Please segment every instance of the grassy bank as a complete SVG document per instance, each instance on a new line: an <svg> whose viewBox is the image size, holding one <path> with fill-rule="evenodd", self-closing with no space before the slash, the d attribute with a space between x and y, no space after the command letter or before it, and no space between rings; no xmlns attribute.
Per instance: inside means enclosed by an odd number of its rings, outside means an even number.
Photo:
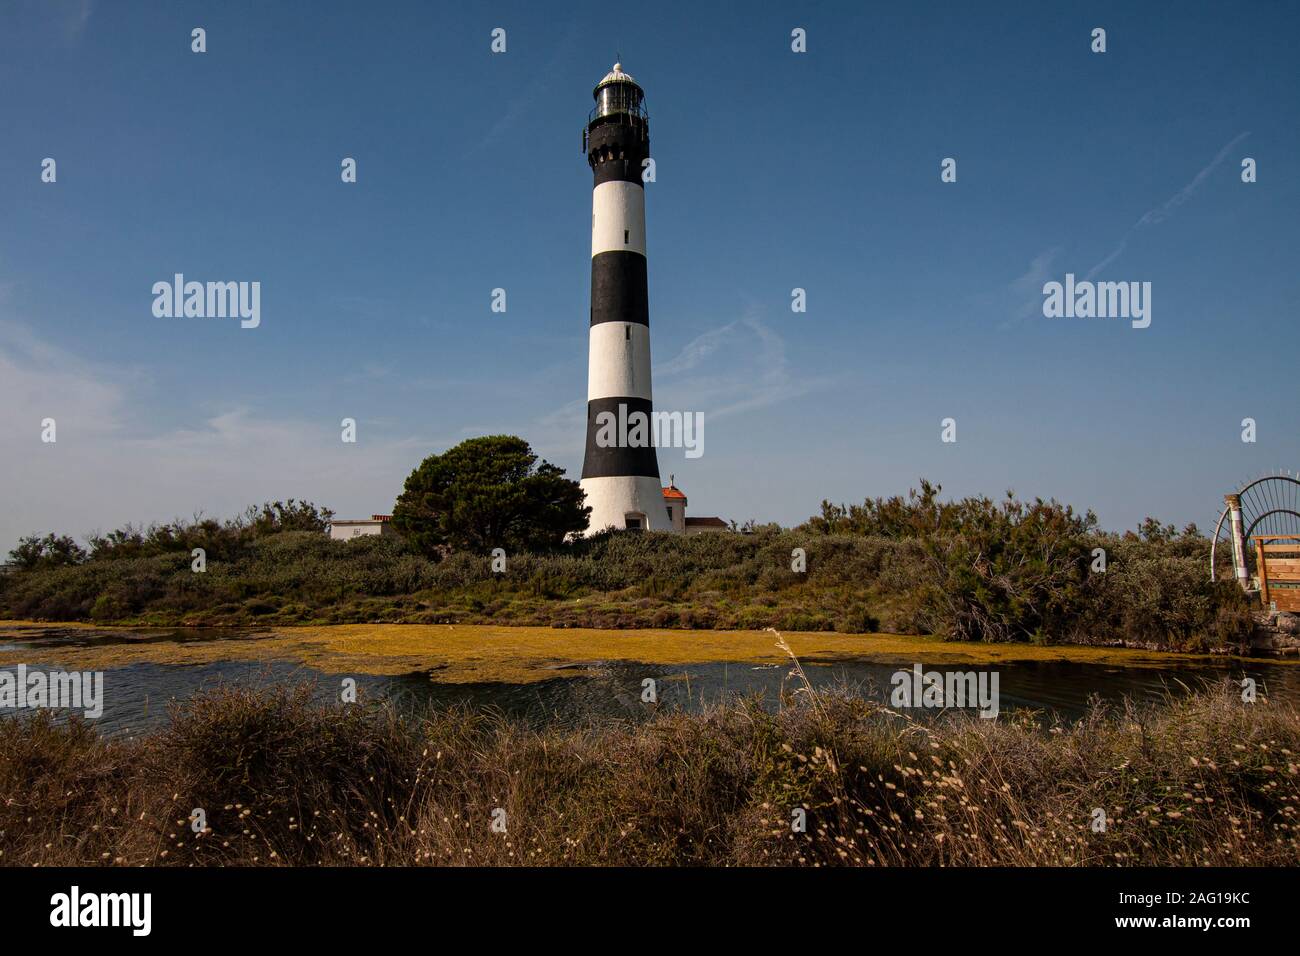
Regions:
<svg viewBox="0 0 1300 956"><path fill-rule="evenodd" d="M775 715L744 701L701 715L659 713L640 723L539 729L459 709L403 720L381 706L317 707L302 692L223 692L194 699L174 714L169 728L140 740L107 742L86 724L56 725L45 719L0 721L0 861L9 865L110 864L844 865L1296 865L1300 860L1296 829L1300 714L1266 700L1247 706L1228 688L1149 710L1095 710L1076 723L1047 729L1028 719L955 717L930 725L913 722L858 699L800 693ZM195 807L204 809L208 830L196 835L187 821ZM806 812L806 833L791 830L796 808ZM1097 807L1107 815L1105 833L1091 828ZM497 809L504 811L505 834L491 829Z"/></svg>
<svg viewBox="0 0 1300 956"><path fill-rule="evenodd" d="M433 561L392 540L331 541L318 532L284 531L248 537L209 553L205 572L194 572L190 550L143 553L114 547L79 563L37 567L0 576L0 617L147 625L297 625L371 622L609 628L701 629L921 633L971 640L1137 645L1157 649L1205 651L1241 645L1253 626L1245 600L1234 586L1207 581L1208 542L1201 538L1154 540L1100 535L1023 541L1016 531L915 536L764 529L754 534L605 536L575 543L553 553L508 555L504 573L494 573L490 558L463 552ZM1089 571L1095 546L1108 552L1106 573ZM792 570L794 549L803 549L807 570Z"/></svg>

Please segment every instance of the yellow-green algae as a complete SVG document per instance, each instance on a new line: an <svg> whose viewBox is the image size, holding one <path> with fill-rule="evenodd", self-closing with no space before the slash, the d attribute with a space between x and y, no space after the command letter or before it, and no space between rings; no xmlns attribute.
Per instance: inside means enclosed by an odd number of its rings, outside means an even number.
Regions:
<svg viewBox="0 0 1300 956"><path fill-rule="evenodd" d="M118 629L84 625L0 620L0 638L19 642L17 647L0 653L0 665L34 663L80 670L105 670L137 663L192 665L228 661L288 661L328 672L391 675L434 670L440 683L495 681L518 683L588 673L586 666L597 661L634 661L659 664L692 664L716 662L776 663L787 659L771 632L750 630L597 629L472 625L354 624L256 629L256 635L237 631L205 641L133 641L130 636L140 629L123 629L123 642L84 647L55 645L23 646L38 630L88 627L107 632ZM826 663L848 659L892 663L996 664L1026 661L1075 662L1127 667L1159 668L1222 659L1209 656L1069 645L996 644L945 642L931 636L821 632L789 632L784 635L794 653L805 663Z"/></svg>

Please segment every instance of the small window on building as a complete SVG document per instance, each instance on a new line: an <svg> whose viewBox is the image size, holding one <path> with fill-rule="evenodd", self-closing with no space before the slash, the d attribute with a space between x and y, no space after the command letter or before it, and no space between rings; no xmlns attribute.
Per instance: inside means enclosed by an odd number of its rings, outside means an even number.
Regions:
<svg viewBox="0 0 1300 956"><path fill-rule="evenodd" d="M670 523L673 521L673 514L672 507L668 506L666 509L668 519Z"/></svg>
<svg viewBox="0 0 1300 956"><path fill-rule="evenodd" d="M625 326L625 341L630 341L630 324Z"/></svg>
<svg viewBox="0 0 1300 956"><path fill-rule="evenodd" d="M624 239L625 245L629 243L629 230L624 230Z"/></svg>

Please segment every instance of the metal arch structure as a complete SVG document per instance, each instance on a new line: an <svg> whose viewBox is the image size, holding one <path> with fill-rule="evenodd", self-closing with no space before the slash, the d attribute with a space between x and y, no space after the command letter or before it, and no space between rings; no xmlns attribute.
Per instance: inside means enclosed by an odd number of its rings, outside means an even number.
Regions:
<svg viewBox="0 0 1300 956"><path fill-rule="evenodd" d="M1212 539L1210 557L1212 580L1237 578L1244 588L1250 578L1250 569L1254 562L1253 548L1249 544L1250 538L1280 535L1300 535L1300 477L1286 471L1259 477L1247 482L1239 491L1225 496L1225 505L1219 516Z"/></svg>
<svg viewBox="0 0 1300 956"><path fill-rule="evenodd" d="M1247 540L1255 536L1255 531L1258 525L1268 518L1275 516L1287 516L1293 520L1291 528L1285 531L1261 531L1260 536L1291 534L1297 533L1296 528L1300 526L1300 511L1289 509L1275 509L1265 513L1254 520L1246 529L1245 536Z"/></svg>

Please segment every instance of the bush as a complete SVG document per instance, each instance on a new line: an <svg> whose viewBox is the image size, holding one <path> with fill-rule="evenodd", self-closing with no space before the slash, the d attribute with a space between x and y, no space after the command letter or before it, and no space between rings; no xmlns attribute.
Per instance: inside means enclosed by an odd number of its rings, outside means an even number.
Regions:
<svg viewBox="0 0 1300 956"><path fill-rule="evenodd" d="M997 505L985 497L962 502L955 532L935 535L924 542L930 573L924 590L935 629L959 640L1028 640L1038 633L1060 634L1083 607L1090 555L1088 534L1096 526L1093 514L1078 515L1068 506L1037 500L1031 504L1008 497Z"/></svg>

